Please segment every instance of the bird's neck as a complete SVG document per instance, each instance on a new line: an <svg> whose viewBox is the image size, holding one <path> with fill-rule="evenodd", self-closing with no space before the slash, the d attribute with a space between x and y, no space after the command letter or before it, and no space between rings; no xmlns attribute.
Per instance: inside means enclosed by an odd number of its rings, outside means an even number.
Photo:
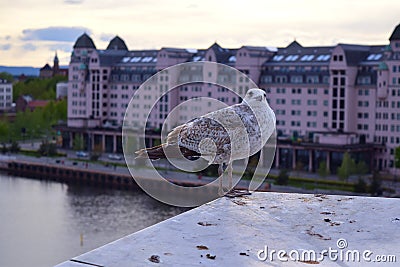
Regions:
<svg viewBox="0 0 400 267"><path fill-rule="evenodd" d="M254 101L248 102L244 100L243 99L243 104L245 104L252 108L252 109L255 108L260 108L266 106L264 105L263 104L263 103L259 101Z"/></svg>

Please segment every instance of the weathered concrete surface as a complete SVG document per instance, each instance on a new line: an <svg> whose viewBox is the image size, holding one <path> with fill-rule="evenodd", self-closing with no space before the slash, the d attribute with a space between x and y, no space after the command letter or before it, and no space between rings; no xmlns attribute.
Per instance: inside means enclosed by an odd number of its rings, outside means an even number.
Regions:
<svg viewBox="0 0 400 267"><path fill-rule="evenodd" d="M224 197L128 236L59 265L56 267L113 266L228 266L308 266L313 263L319 266L382 266L384 263L368 262L368 259L375 260L378 255L394 255L398 263L386 263L391 266L398 266L400 259L400 199L298 194L276 193L253 193L252 195L232 199ZM280 255L283 260L278 260L276 252L273 259L260 260L257 256L266 257L258 252L268 246L268 255L273 250L285 250ZM288 256L296 257L296 250L300 256L305 250L315 250L317 259L303 258L304 262L291 260ZM349 255L350 261L346 260L346 254L359 249L360 261L353 262L353 257ZM335 253L331 251L331 258L338 256L336 261L330 259L328 252L322 261L320 253L330 248L339 252ZM346 239L338 245L344 246L347 242L347 246L340 250L337 243L339 239Z"/></svg>

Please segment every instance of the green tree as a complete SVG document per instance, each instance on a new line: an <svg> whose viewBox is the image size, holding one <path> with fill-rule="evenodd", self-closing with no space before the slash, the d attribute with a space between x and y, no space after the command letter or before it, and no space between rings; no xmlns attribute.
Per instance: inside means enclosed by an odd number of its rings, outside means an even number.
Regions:
<svg viewBox="0 0 400 267"><path fill-rule="evenodd" d="M289 179L288 170L284 169L282 169L279 174L276 180L276 184L281 185L287 185L289 181Z"/></svg>
<svg viewBox="0 0 400 267"><path fill-rule="evenodd" d="M6 120L5 122L6 118L3 122L3 120L0 120L0 141L4 142L8 141L7 138L8 140L9 132L9 124Z"/></svg>
<svg viewBox="0 0 400 267"><path fill-rule="evenodd" d="M368 189L367 183L360 177L359 176L358 181L354 186L354 191L357 193L366 193Z"/></svg>
<svg viewBox="0 0 400 267"><path fill-rule="evenodd" d="M345 152L343 156L342 162L340 167L339 167L337 172L340 179L345 180L347 180L349 176L354 174L356 170L356 165L355 161L351 158L348 152Z"/></svg>
<svg viewBox="0 0 400 267"><path fill-rule="evenodd" d="M26 129L26 138L34 138L46 136L47 139L50 135L54 132L52 128L53 125L57 124L60 120L65 121L67 117L67 103L65 99L61 101L50 101L46 107L42 108L37 108L32 112L28 110L24 112L18 112L16 115L15 121L11 124L7 122L3 122L4 126L0 121L0 141L8 141L5 136L13 136L14 139L22 139L21 131L22 127ZM8 126L8 132L6 130ZM4 134L1 132L4 131Z"/></svg>
<svg viewBox="0 0 400 267"><path fill-rule="evenodd" d="M56 85L58 82L67 80L67 77L59 76L47 79L33 78L28 79L24 81L17 82L14 86L13 91L13 97L14 101L21 95L32 95L36 99L51 100L56 98Z"/></svg>
<svg viewBox="0 0 400 267"><path fill-rule="evenodd" d="M383 192L382 193L381 182L381 178L378 172L376 171L374 171L373 174L371 184L369 188L369 193L373 196L381 196Z"/></svg>
<svg viewBox="0 0 400 267"><path fill-rule="evenodd" d="M96 144L98 145L94 145L94 148L90 155L90 160L95 161L96 161L100 158L102 151L102 145L100 144Z"/></svg>
<svg viewBox="0 0 400 267"><path fill-rule="evenodd" d="M20 151L20 147L18 143L17 141L16 143L15 139L11 144L8 150L12 153L18 153Z"/></svg>
<svg viewBox="0 0 400 267"><path fill-rule="evenodd" d="M39 154L43 156L47 156L51 157L52 156L56 156L57 154L57 147L55 143L52 143L47 141L43 141L40 146L38 150Z"/></svg>
<svg viewBox="0 0 400 267"><path fill-rule="evenodd" d="M79 150L83 150L84 148L84 139L82 135L78 134L76 135L75 136L75 137L73 141L73 149L78 151Z"/></svg>
<svg viewBox="0 0 400 267"><path fill-rule="evenodd" d="M0 79L4 79L12 83L14 80L14 78L12 74L5 72L1 72L0 75Z"/></svg>
<svg viewBox="0 0 400 267"><path fill-rule="evenodd" d="M329 175L330 173L330 172L327 165L326 161L322 161L319 165L319 167L317 171L318 175L321 177L325 177Z"/></svg>
<svg viewBox="0 0 400 267"><path fill-rule="evenodd" d="M14 139L23 139L22 133L22 129L25 128L25 133L27 138L34 137L39 137L43 134L47 133L49 131L50 125L48 121L43 118L43 111L41 108L37 108L32 112L28 111L22 112L17 112L15 120L13 124L12 123L12 128L10 132Z"/></svg>
<svg viewBox="0 0 400 267"><path fill-rule="evenodd" d="M56 102L55 105L55 110L56 114L57 122L60 120L65 121L67 120L67 101L66 99L62 99L62 100Z"/></svg>
<svg viewBox="0 0 400 267"><path fill-rule="evenodd" d="M8 149L5 143L2 143L1 149L1 153L4 154L8 152Z"/></svg>
<svg viewBox="0 0 400 267"><path fill-rule="evenodd" d="M42 117L43 115L43 120L49 124L52 124L58 118L56 118L57 116L54 102L52 101L51 101L43 108Z"/></svg>
<svg viewBox="0 0 400 267"><path fill-rule="evenodd" d="M364 175L368 173L369 169L367 165L364 161L359 161L356 165L356 169L355 173L360 175Z"/></svg>

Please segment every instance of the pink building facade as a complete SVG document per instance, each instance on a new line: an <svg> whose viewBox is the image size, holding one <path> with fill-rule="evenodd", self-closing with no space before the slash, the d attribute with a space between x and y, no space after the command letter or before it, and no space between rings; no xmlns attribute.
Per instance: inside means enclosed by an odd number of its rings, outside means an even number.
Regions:
<svg viewBox="0 0 400 267"><path fill-rule="evenodd" d="M191 83L177 87L168 94L164 95L178 79L192 79L194 75L214 77L216 82L223 76L214 69L183 69L178 73L167 72L166 68L180 63L208 61L221 63L235 68L249 76L249 80L238 79L233 82L233 90L242 95L252 86L254 81L258 87L265 89L268 94L270 104L277 116L278 146L274 167L297 168L312 171L317 169L321 161L327 161L331 172L335 172L345 151L352 154L356 160L366 161L371 168L394 172L394 149L400 145L400 26L397 26L389 38L389 44L372 46L348 44L340 44L333 46L322 46L304 47L296 41L283 48L244 46L232 49L223 48L216 43L205 49L164 48L157 50L129 50L121 38L115 36L105 50L97 49L91 38L85 34L76 40L69 67L68 98L68 125L63 128L66 146L71 146L75 134L84 134L89 150L97 146L109 152L121 152L121 124L141 128L144 115L143 110L156 102L145 127L157 132L173 109L182 102L204 96L219 100L229 106L242 100L223 87L210 83ZM178 108L171 117L167 129L190 120L194 114L204 114L212 108L208 102L194 103ZM143 82L160 70L165 70L158 80L147 88L148 92L130 114L124 115L130 99Z"/></svg>

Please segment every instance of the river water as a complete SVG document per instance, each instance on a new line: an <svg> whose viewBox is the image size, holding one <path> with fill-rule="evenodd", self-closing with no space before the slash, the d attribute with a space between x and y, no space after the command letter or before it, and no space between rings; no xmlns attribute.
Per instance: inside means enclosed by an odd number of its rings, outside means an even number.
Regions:
<svg viewBox="0 0 400 267"><path fill-rule="evenodd" d="M33 266L52 266L129 234L181 213L186 209L173 207L159 203L140 191L126 191L77 186L71 186L56 182L42 181L10 176L0 173L0 266L14 267Z"/></svg>

